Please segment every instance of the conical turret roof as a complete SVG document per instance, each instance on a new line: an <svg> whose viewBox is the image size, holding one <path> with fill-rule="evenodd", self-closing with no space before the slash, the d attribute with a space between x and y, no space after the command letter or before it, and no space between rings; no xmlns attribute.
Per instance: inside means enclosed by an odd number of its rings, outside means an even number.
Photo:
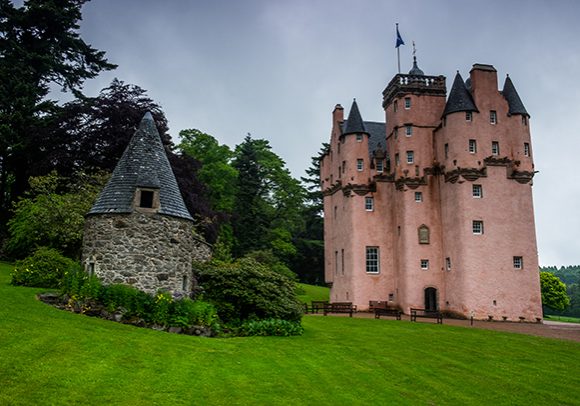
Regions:
<svg viewBox="0 0 580 406"><path fill-rule="evenodd" d="M112 176L92 207L88 214L117 213L131 213L134 208L134 196L137 188L146 188L159 189L159 208L158 213L193 220L185 205L176 180L151 113L147 112L141 121L138 129L133 136L113 172Z"/></svg>
<svg viewBox="0 0 580 406"><path fill-rule="evenodd" d="M508 103L509 109L508 115L519 114L529 116L508 74L506 78L502 92L502 94Z"/></svg>
<svg viewBox="0 0 580 406"><path fill-rule="evenodd" d="M465 112L470 111L479 112L468 89L459 72L457 72L447 101L443 115L444 116L451 113L463 111Z"/></svg>
<svg viewBox="0 0 580 406"><path fill-rule="evenodd" d="M343 135L355 133L368 133L365 128L364 124L355 99L353 102L344 128Z"/></svg>

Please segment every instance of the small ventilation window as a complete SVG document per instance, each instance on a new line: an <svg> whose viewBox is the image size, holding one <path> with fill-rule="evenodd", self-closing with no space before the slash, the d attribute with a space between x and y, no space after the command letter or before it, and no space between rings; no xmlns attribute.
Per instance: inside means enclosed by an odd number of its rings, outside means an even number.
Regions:
<svg viewBox="0 0 580 406"><path fill-rule="evenodd" d="M139 207L146 208L153 208L154 195L153 191L142 190L140 194L140 198Z"/></svg>

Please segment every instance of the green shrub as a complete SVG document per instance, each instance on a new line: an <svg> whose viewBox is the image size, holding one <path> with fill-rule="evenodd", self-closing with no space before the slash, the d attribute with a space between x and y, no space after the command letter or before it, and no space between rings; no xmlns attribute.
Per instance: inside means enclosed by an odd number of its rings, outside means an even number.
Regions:
<svg viewBox="0 0 580 406"><path fill-rule="evenodd" d="M59 288L62 282L65 272L79 265L72 260L63 256L55 249L44 247L40 247L30 256L22 260L16 262L15 267L11 274L11 284L32 287L55 288Z"/></svg>
<svg viewBox="0 0 580 406"><path fill-rule="evenodd" d="M169 325L179 327L203 326L212 327L216 326L219 321L215 307L211 304L200 300L194 301L185 297L184 299L174 301L171 306L170 311L171 316L169 321Z"/></svg>
<svg viewBox="0 0 580 406"><path fill-rule="evenodd" d="M78 300L99 300L102 294L103 287L99 279L94 275L88 275L77 263L77 265L65 271L61 284L61 293Z"/></svg>
<svg viewBox="0 0 580 406"><path fill-rule="evenodd" d="M243 336L285 336L302 335L303 329L300 323L277 319L264 319L266 320L250 321L244 322L239 329L239 334Z"/></svg>
<svg viewBox="0 0 580 406"><path fill-rule="evenodd" d="M198 282L203 289L204 298L216 306L219 317L226 322L231 323L254 319L267 319L271 318L299 322L302 315L301 306L295 294L295 283L284 276L272 271L250 258L244 258L232 263L220 263L198 264L194 266Z"/></svg>

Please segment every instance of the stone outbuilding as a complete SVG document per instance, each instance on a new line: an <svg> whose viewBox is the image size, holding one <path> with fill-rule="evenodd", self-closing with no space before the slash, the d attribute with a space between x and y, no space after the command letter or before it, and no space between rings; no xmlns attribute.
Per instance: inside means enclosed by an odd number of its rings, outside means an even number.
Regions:
<svg viewBox="0 0 580 406"><path fill-rule="evenodd" d="M118 163L109 181L86 216L82 254L82 259L87 272L96 274L104 283L124 283L150 293L163 290L188 294L195 285L192 269L192 260L202 261L209 260L211 253L210 246L199 236L195 234L193 220L185 205L151 113L146 113Z"/></svg>

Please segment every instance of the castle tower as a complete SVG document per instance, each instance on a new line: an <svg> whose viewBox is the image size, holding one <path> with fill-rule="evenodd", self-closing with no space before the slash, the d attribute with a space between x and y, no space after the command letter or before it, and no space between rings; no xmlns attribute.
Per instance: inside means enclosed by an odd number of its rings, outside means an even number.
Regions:
<svg viewBox="0 0 580 406"><path fill-rule="evenodd" d="M394 187L387 189L391 206L394 229L389 230L395 237L394 251L397 286L394 297L397 304L405 311L412 307L417 308L440 309L445 287L442 273L440 207L437 177L433 173L433 131L439 124L445 103L446 89L444 76L427 76L418 66L415 57L413 67L408 74L398 74L391 81L383 93L383 107L385 111L387 127L387 147L391 163L391 171Z"/></svg>
<svg viewBox="0 0 580 406"><path fill-rule="evenodd" d="M445 258L447 286L446 305L449 310L478 318L507 318L512 320L524 317L529 320L542 317L531 181L534 174L528 121L529 117L509 77L506 80L503 92L498 91L497 72L492 65L474 64L467 83L457 74L443 115L442 126L435 131L436 159L441 165L443 175L440 179L441 189L441 213L443 229L443 254Z"/></svg>
<svg viewBox="0 0 580 406"><path fill-rule="evenodd" d="M153 119L151 113L146 113L118 163L110 179L86 217L82 254L82 259L88 272L96 274L104 283L122 283L131 285L153 294L160 289L175 292L189 293L194 283L192 272L192 259L205 260L210 256L209 247L198 237L194 235L192 218L185 205Z"/></svg>

